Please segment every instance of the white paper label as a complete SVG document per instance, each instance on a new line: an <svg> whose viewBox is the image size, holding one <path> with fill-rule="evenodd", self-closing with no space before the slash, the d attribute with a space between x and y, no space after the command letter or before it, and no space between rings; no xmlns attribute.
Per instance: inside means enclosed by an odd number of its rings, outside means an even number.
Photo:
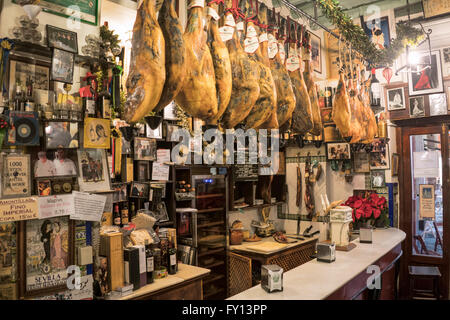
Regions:
<svg viewBox="0 0 450 320"><path fill-rule="evenodd" d="M173 254L171 255L170 256L170 264L171 266L176 265L176 256L177 255Z"/></svg>
<svg viewBox="0 0 450 320"><path fill-rule="evenodd" d="M268 42L269 40L268 47L268 54L270 59L273 59L276 55L278 52L278 44L275 38L272 34L269 34L268 37Z"/></svg>
<svg viewBox="0 0 450 320"><path fill-rule="evenodd" d="M232 39L233 37L234 32L234 28L232 27L226 26L222 26L224 27L219 28L219 33L223 42L225 42Z"/></svg>
<svg viewBox="0 0 450 320"><path fill-rule="evenodd" d="M278 43L278 48L281 60L284 64L285 60L286 57L284 44Z"/></svg>
<svg viewBox="0 0 450 320"><path fill-rule="evenodd" d="M220 17L217 12L214 8L208 7L207 14L213 18L213 19L217 21L221 18Z"/></svg>
<svg viewBox="0 0 450 320"><path fill-rule="evenodd" d="M146 259L147 261L146 260L147 266L147 272L153 272L154 270L154 257L150 257Z"/></svg>
<svg viewBox="0 0 450 320"><path fill-rule="evenodd" d="M244 31L244 22L242 21L236 24L236 29L239 31Z"/></svg>
<svg viewBox="0 0 450 320"><path fill-rule="evenodd" d="M254 27L252 26L248 26L247 31L247 36L246 34L247 38L249 38L258 37L257 33Z"/></svg>
<svg viewBox="0 0 450 320"><path fill-rule="evenodd" d="M287 70L291 72L295 71L300 68L300 61L298 56L296 55L291 55L286 61L286 66Z"/></svg>
<svg viewBox="0 0 450 320"><path fill-rule="evenodd" d="M206 1L202 0L192 0L191 4L189 5L188 9L190 9L194 7L202 7L203 9L204 5L204 2Z"/></svg>
<svg viewBox="0 0 450 320"><path fill-rule="evenodd" d="M245 50L245 52L250 54L255 52L258 49L259 45L259 41L257 37L252 37L254 38L246 38L244 42Z"/></svg>
<svg viewBox="0 0 450 320"><path fill-rule="evenodd" d="M267 33L262 33L259 38L259 42L261 43L267 41L268 41L268 37Z"/></svg>
<svg viewBox="0 0 450 320"><path fill-rule="evenodd" d="M225 25L228 26L234 27L236 26L235 21L233 15L229 14L230 15L226 15L225 21Z"/></svg>

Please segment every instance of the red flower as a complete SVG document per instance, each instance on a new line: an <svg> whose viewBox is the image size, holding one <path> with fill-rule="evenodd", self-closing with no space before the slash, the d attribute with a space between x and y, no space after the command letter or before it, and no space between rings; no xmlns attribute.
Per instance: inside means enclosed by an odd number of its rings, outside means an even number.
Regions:
<svg viewBox="0 0 450 320"><path fill-rule="evenodd" d="M355 200L354 207L355 208L359 208L363 205L363 201L361 200L357 200L356 202Z"/></svg>
<svg viewBox="0 0 450 320"><path fill-rule="evenodd" d="M380 206L385 204L386 202L386 198L384 197L380 197L377 202L377 205Z"/></svg>
<svg viewBox="0 0 450 320"><path fill-rule="evenodd" d="M374 214L374 218L377 219L381 214L381 210L377 209L376 208L373 212Z"/></svg>
<svg viewBox="0 0 450 320"><path fill-rule="evenodd" d="M352 212L352 219L354 223L356 221L355 214L355 209L353 209Z"/></svg>
<svg viewBox="0 0 450 320"><path fill-rule="evenodd" d="M360 209L356 209L355 215L358 220L359 220L364 213L364 211Z"/></svg>
<svg viewBox="0 0 450 320"><path fill-rule="evenodd" d="M379 198L377 194L376 193L372 193L370 196L371 200L374 201L378 200Z"/></svg>
<svg viewBox="0 0 450 320"><path fill-rule="evenodd" d="M371 217L373 209L371 206L366 206L365 208L364 206L363 213L364 211L364 216L366 219Z"/></svg>

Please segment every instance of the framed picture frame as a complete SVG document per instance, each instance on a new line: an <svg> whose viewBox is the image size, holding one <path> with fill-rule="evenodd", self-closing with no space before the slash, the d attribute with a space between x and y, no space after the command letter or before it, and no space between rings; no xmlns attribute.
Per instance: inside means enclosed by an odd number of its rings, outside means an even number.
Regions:
<svg viewBox="0 0 450 320"><path fill-rule="evenodd" d="M386 143L384 150L379 152L371 152L370 155L370 169L373 170L386 170L390 168L389 146L388 144L387 144Z"/></svg>
<svg viewBox="0 0 450 320"><path fill-rule="evenodd" d="M179 129L180 127L176 125L168 123L166 123L166 141L171 142L178 142L177 140L173 139L172 138L172 133Z"/></svg>
<svg viewBox="0 0 450 320"><path fill-rule="evenodd" d="M137 161L136 170L136 177L137 181L142 182L149 181L150 179L150 162L146 161Z"/></svg>
<svg viewBox="0 0 450 320"><path fill-rule="evenodd" d="M147 123L146 126L146 136L147 138L151 138L160 140L163 138L162 133L162 123L160 123L160 125L155 129L154 130L150 128L150 127Z"/></svg>
<svg viewBox="0 0 450 320"><path fill-rule="evenodd" d="M11 55L9 62L8 76L9 82L9 96L13 97L15 93L16 85L18 82L25 86L28 77L31 77L33 84L33 92L45 92L49 90L53 90L53 85L50 81L50 72L51 64L47 62L37 60L33 60L22 57L14 56Z"/></svg>
<svg viewBox="0 0 450 320"><path fill-rule="evenodd" d="M355 152L353 155L354 172L357 173L369 173L370 171L370 164L369 153L362 151L364 152Z"/></svg>
<svg viewBox="0 0 450 320"><path fill-rule="evenodd" d="M74 263L74 252L73 248L74 240L74 225L67 215L53 218L39 220L37 219L24 221L20 223L19 242L20 258L19 256L19 276L23 279L21 282L21 290L24 297L30 297L67 290L67 267ZM45 280L41 277L45 273Z"/></svg>
<svg viewBox="0 0 450 320"><path fill-rule="evenodd" d="M46 148L49 149L67 148L71 149L75 149L79 147L79 140L78 123L74 122L46 122L45 125L45 134Z"/></svg>
<svg viewBox="0 0 450 320"><path fill-rule="evenodd" d="M425 109L424 96L419 96L415 97L410 97L409 100L409 113L411 118L420 117L424 117L425 115Z"/></svg>
<svg viewBox="0 0 450 320"><path fill-rule="evenodd" d="M417 61L413 64L411 69L408 73L409 96L416 96L420 95L444 92L441 62L440 51L436 50L431 52L431 56L429 52L419 52L415 53ZM418 68L419 72L416 72Z"/></svg>
<svg viewBox="0 0 450 320"><path fill-rule="evenodd" d="M17 247L17 229L18 223L14 222L10 222L6 223L0 223L0 299L3 300L17 300L17 266L18 262Z"/></svg>
<svg viewBox="0 0 450 320"><path fill-rule="evenodd" d="M72 177L77 176L78 171L76 166L77 160L77 152L73 149L69 149L59 148L56 150L46 150L42 149L32 154L33 171L33 175L36 179L40 178L67 177ZM53 190L53 184L52 187Z"/></svg>
<svg viewBox="0 0 450 320"><path fill-rule="evenodd" d="M130 197L133 198L139 198L148 199L149 195L149 184L147 183L145 183L133 181L131 185Z"/></svg>
<svg viewBox="0 0 450 320"><path fill-rule="evenodd" d="M91 118L85 118L84 129L84 137L83 144L84 148L93 148L108 149L110 148L111 134L110 121L109 119Z"/></svg>
<svg viewBox="0 0 450 320"><path fill-rule="evenodd" d="M79 175L78 179L80 190L84 192L104 192L111 191L111 187L109 171L107 159L105 150L101 149L85 149L81 150L77 150L78 156Z"/></svg>
<svg viewBox="0 0 450 320"><path fill-rule="evenodd" d="M371 184L372 188L382 188L386 186L385 175L385 171L383 170L371 170L370 175Z"/></svg>
<svg viewBox="0 0 450 320"><path fill-rule="evenodd" d="M376 48L381 50L385 49L389 46L391 37L390 38L389 22L389 18L386 16L380 18L369 21L365 21L362 26L364 30L370 41L374 44Z"/></svg>
<svg viewBox="0 0 450 320"><path fill-rule="evenodd" d="M435 186L431 184L423 184L419 185L419 190L420 218L428 218L435 219Z"/></svg>
<svg viewBox="0 0 450 320"><path fill-rule="evenodd" d="M4 154L1 156L2 170L0 197L5 199L10 198L28 197L31 196L32 183L31 176L31 168L30 155L28 154L23 155L15 154Z"/></svg>
<svg viewBox="0 0 450 320"><path fill-rule="evenodd" d="M327 159L330 160L346 160L351 159L350 143L327 143Z"/></svg>
<svg viewBox="0 0 450 320"><path fill-rule="evenodd" d="M153 210L153 215L156 220L160 222L170 221L169 220L169 218L165 202L164 201L160 201L156 206L155 210Z"/></svg>
<svg viewBox="0 0 450 320"><path fill-rule="evenodd" d="M72 31L67 30L50 25L46 24L47 39L47 43L48 47L53 48L64 50L70 52L77 54L78 50L77 33Z"/></svg>
<svg viewBox="0 0 450 320"><path fill-rule="evenodd" d="M321 38L313 33L309 32L309 33L311 37L311 61L314 71L320 74L322 73L322 53Z"/></svg>
<svg viewBox="0 0 450 320"><path fill-rule="evenodd" d="M393 153L392 156L392 176L398 176L399 164L399 162L400 154L396 153Z"/></svg>
<svg viewBox="0 0 450 320"><path fill-rule="evenodd" d="M450 13L450 8L447 0L422 0L423 9L425 18L429 18L444 15Z"/></svg>
<svg viewBox="0 0 450 320"><path fill-rule="evenodd" d="M176 114L176 106L174 101L173 101L167 105L164 109L163 114L163 119L166 120L179 120Z"/></svg>
<svg viewBox="0 0 450 320"><path fill-rule="evenodd" d="M127 197L128 194L127 189L128 184L124 183L116 183L112 185L112 190L113 188L114 192L112 196L113 198L113 202L118 202L127 201L128 198Z"/></svg>
<svg viewBox="0 0 450 320"><path fill-rule="evenodd" d="M76 1L76 8L73 1L49 0L42 0L38 3L42 8L44 12L46 12L63 17L70 18L88 24L96 26L98 25L99 11L99 0L81 1ZM11 0L18 5L19 0Z"/></svg>
<svg viewBox="0 0 450 320"><path fill-rule="evenodd" d="M37 186L36 192L38 196L50 196L52 193L51 180L49 179L37 179L36 182L36 188Z"/></svg>
<svg viewBox="0 0 450 320"><path fill-rule="evenodd" d="M138 137L134 137L134 159L137 160L155 161L156 159L156 140L154 139Z"/></svg>
<svg viewBox="0 0 450 320"><path fill-rule="evenodd" d="M404 87L398 87L400 88L388 89L387 91L388 111L393 111L406 109L406 104L404 91Z"/></svg>
<svg viewBox="0 0 450 320"><path fill-rule="evenodd" d="M428 95L429 100L430 116L442 115L446 115L447 113L447 101L446 94L444 93L439 93L437 94L432 94Z"/></svg>
<svg viewBox="0 0 450 320"><path fill-rule="evenodd" d="M166 182L150 182L150 188L154 187L158 187L161 188L162 192L162 193L161 197L164 198L166 197ZM150 200L151 202L151 199Z"/></svg>
<svg viewBox="0 0 450 320"><path fill-rule="evenodd" d="M75 56L73 53L58 49L54 48L53 50L50 76L50 80L65 83L72 84L73 82L74 65L75 61Z"/></svg>

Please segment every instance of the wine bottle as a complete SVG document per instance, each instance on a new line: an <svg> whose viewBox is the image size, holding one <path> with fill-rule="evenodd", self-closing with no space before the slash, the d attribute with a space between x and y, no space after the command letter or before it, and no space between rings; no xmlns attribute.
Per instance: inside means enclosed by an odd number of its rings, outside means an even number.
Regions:
<svg viewBox="0 0 450 320"><path fill-rule="evenodd" d="M154 260L153 253L151 247L151 245L147 242L145 246L146 252L146 260L147 280L147 284L153 283L154 281L153 277L154 269Z"/></svg>
<svg viewBox="0 0 450 320"><path fill-rule="evenodd" d="M120 226L121 224L121 218L119 210L119 205L116 203L114 206L113 220L113 224L117 226Z"/></svg>
<svg viewBox="0 0 450 320"><path fill-rule="evenodd" d="M129 212L129 217L131 217L131 219L136 215L135 204L134 202L131 202L130 213Z"/></svg>
<svg viewBox="0 0 450 320"><path fill-rule="evenodd" d="M17 83L16 86L16 91L14 99L14 111L22 111L22 92L20 83Z"/></svg>
<svg viewBox="0 0 450 320"><path fill-rule="evenodd" d="M370 92L370 96L371 106L377 107L380 106L380 99L381 95L380 91L381 87L380 88L380 83L376 76L376 69L372 67L372 74Z"/></svg>
<svg viewBox="0 0 450 320"><path fill-rule="evenodd" d="M83 97L83 106L85 114L85 117L95 117L96 114L95 109L96 111L96 106L95 102L94 97L90 96L92 97Z"/></svg>
<svg viewBox="0 0 450 320"><path fill-rule="evenodd" d="M129 222L129 214L128 207L127 203L124 203L121 212L121 221L123 225L127 225Z"/></svg>
<svg viewBox="0 0 450 320"><path fill-rule="evenodd" d="M109 93L107 81L105 81L102 92L99 93L97 101L97 117L99 118L103 118L108 119L106 118L111 118L111 97Z"/></svg>
<svg viewBox="0 0 450 320"><path fill-rule="evenodd" d="M168 269L168 273L172 275L177 273L177 250L173 247L172 243L170 243L167 256L168 258L168 264L167 262Z"/></svg>
<svg viewBox="0 0 450 320"><path fill-rule="evenodd" d="M27 88L25 101L24 110L28 112L36 111L35 110L35 102L33 96L33 82L31 79L31 77L28 77L26 82L26 86Z"/></svg>

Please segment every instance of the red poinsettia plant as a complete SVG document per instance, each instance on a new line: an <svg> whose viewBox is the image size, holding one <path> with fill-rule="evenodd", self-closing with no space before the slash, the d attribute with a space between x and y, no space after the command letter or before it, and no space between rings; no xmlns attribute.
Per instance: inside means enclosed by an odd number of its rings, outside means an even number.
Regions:
<svg viewBox="0 0 450 320"><path fill-rule="evenodd" d="M371 193L370 195L364 198L360 196L353 196L349 197L345 203L345 205L350 207L353 209L352 213L353 221L354 223L359 221L366 222L370 220L378 221L380 220L385 222L388 215L388 209L387 202L385 197L379 196L375 193Z"/></svg>

